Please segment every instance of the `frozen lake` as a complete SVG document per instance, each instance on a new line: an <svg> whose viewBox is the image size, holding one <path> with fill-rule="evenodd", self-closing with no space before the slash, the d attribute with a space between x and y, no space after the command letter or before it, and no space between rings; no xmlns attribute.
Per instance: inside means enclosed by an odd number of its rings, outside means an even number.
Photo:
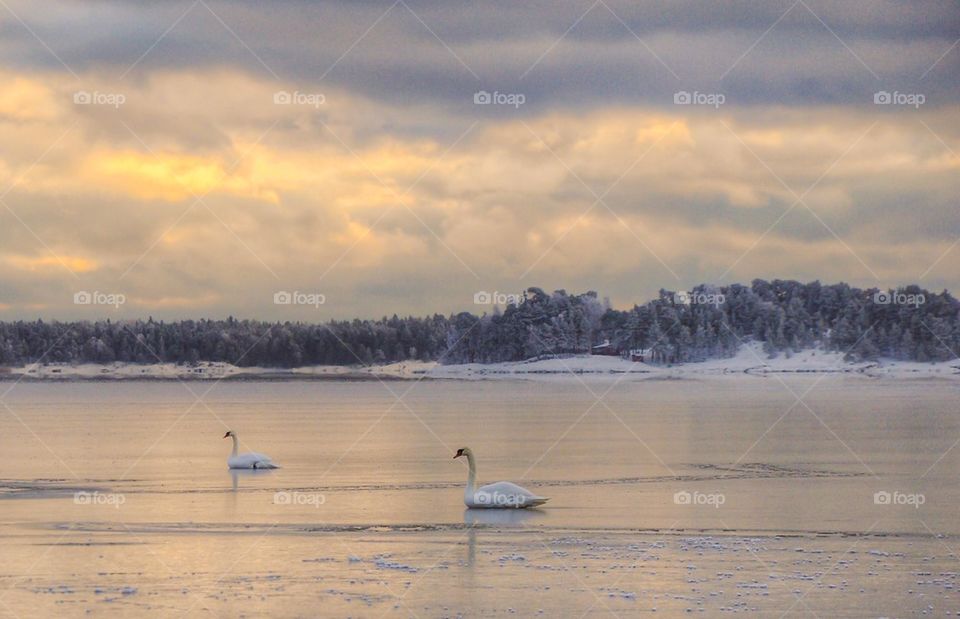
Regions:
<svg viewBox="0 0 960 619"><path fill-rule="evenodd" d="M0 610L13 616L309 616L610 616L759 613L768 616L960 616L960 491L956 482L960 454L957 385L940 379L903 382L853 377L823 376L700 380L497 382L430 381L161 383L157 382L17 384L0 405ZM552 500L541 510L472 513L462 506L466 466L452 455L466 445L477 454L480 483L513 480ZM225 468L231 441L220 439L228 428L239 434L242 450L264 451L283 466L281 470L232 474Z"/></svg>

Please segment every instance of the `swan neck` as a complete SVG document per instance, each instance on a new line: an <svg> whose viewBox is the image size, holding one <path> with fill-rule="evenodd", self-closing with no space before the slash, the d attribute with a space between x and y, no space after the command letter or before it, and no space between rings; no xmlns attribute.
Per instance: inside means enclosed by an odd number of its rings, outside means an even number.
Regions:
<svg viewBox="0 0 960 619"><path fill-rule="evenodd" d="M237 456L238 452L238 440L236 436L237 435L231 435L231 437L233 445L232 452L232 456Z"/></svg>
<svg viewBox="0 0 960 619"><path fill-rule="evenodd" d="M469 452L466 454L468 462L468 473L467 492L472 494L476 481L476 465L474 457L472 453Z"/></svg>

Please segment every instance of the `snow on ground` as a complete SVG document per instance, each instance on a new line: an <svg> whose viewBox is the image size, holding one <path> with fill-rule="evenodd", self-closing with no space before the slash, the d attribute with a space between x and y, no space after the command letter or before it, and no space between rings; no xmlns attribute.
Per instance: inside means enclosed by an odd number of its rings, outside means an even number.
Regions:
<svg viewBox="0 0 960 619"><path fill-rule="evenodd" d="M622 377L626 374L625 380L636 379L756 375L761 376L773 374L838 373L869 376L912 377L960 376L960 359L942 363L923 363L886 360L853 363L844 361L842 353L810 349L787 356L782 353L771 360L763 350L761 343L754 342L742 346L735 357L667 366L633 362L614 357L582 355L564 358L509 363L438 366L428 372L429 377L444 378L525 378L563 376L575 380L574 376L603 376Z"/></svg>
<svg viewBox="0 0 960 619"><path fill-rule="evenodd" d="M627 380L745 376L762 376L774 374L812 374L833 373L875 377L905 378L960 377L960 359L935 364L884 359L866 362L845 362L842 353L811 349L788 355L782 353L771 359L762 349L760 342L743 345L735 357L666 366L627 361L616 357L583 355L505 363L446 365L430 362L413 361L367 367L353 366L311 366L290 369L234 366L226 363L206 362L193 365L161 364L47 364L13 368L0 368L0 379L93 380L144 379L193 380L244 379L419 379L424 378L474 380L507 379L553 379L614 378Z"/></svg>

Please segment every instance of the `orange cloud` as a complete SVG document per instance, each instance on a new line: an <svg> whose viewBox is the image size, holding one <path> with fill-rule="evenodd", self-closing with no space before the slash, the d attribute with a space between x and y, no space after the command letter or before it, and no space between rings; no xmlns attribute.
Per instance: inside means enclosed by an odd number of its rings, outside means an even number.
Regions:
<svg viewBox="0 0 960 619"><path fill-rule="evenodd" d="M25 256L7 256L6 262L16 268L29 271L39 271L60 269L65 267L76 273L84 273L97 270L98 265L95 261L81 257L60 255L60 256L31 257Z"/></svg>
<svg viewBox="0 0 960 619"><path fill-rule="evenodd" d="M9 77L4 75L0 75L3 87L0 91L0 116L21 121L53 120L58 114L58 103L53 90L42 82L20 76Z"/></svg>
<svg viewBox="0 0 960 619"><path fill-rule="evenodd" d="M145 199L181 200L193 194L202 195L216 187L225 174L219 163L199 156L162 154L156 155L131 152L103 152L93 156L87 165L88 174L118 190Z"/></svg>

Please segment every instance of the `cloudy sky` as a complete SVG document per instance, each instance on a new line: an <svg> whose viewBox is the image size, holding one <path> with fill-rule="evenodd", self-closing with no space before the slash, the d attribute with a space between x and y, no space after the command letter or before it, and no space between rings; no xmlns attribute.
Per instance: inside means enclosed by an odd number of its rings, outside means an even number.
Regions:
<svg viewBox="0 0 960 619"><path fill-rule="evenodd" d="M305 320L473 310L476 291L513 293L529 286L597 291L621 308L652 297L659 290L778 277L883 287L918 282L929 288L960 290L960 7L952 0L926 2L785 0L741 2L581 0L447 2L416 0L331 2L106 1L52 2L1 0L0 19L0 318L244 317ZM323 294L323 306L274 304L277 291ZM88 305L73 302L80 291L104 293ZM120 308L108 306L109 294L124 296Z"/></svg>

